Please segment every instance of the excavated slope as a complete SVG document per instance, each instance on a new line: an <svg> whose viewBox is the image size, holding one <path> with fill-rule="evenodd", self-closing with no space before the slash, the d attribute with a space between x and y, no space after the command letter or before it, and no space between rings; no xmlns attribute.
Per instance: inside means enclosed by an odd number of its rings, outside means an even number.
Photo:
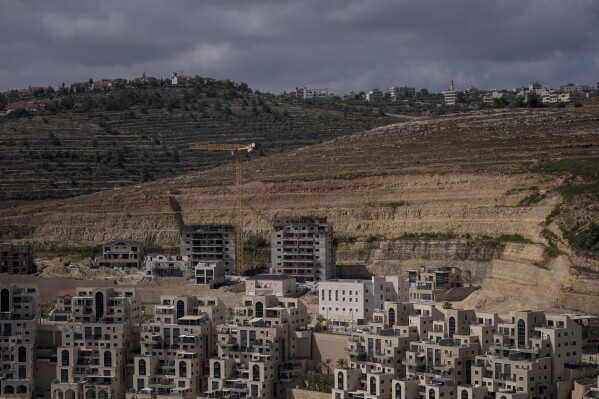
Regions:
<svg viewBox="0 0 599 399"><path fill-rule="evenodd" d="M596 262L567 255L549 258L544 251L545 240L541 234L547 216L563 199L552 190L563 182L561 177L518 172L547 159L596 155L599 141L599 117L594 107L573 110L493 111L402 123L340 138L329 142L255 160L245 164L247 183L244 189L246 202L245 231L267 234L274 215L326 215L334 225L340 242L338 260L341 265L364 264L371 273L402 273L408 268L424 264L452 264L471 270L484 287L465 301L464 306L483 307L502 312L514 307L579 310L596 313L599 308L599 284L595 284L599 267ZM0 211L2 234L41 244L83 244L98 243L117 237L127 237L175 247L180 223L232 222L234 209L233 167L225 167L140 186L108 191L60 202L53 202ZM497 237L503 234L517 234L537 244L496 243L490 246L483 236ZM402 240L406 233L447 233L453 240ZM536 191L546 195L540 201L522 204L524 200ZM583 262L586 274L578 273Z"/></svg>

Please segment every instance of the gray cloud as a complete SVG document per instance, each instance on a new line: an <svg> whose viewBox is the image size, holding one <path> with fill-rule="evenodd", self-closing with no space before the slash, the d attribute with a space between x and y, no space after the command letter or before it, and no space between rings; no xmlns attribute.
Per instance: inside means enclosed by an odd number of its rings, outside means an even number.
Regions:
<svg viewBox="0 0 599 399"><path fill-rule="evenodd" d="M132 78L145 72L156 77L167 77L174 71L246 82L253 88L277 92L299 86L328 87L337 93L406 84L436 90L443 90L452 77L461 88L472 85L484 88L513 87L535 80L554 85L571 81L593 83L599 80L597 51L599 47L599 3L594 0L452 0L230 0L111 0L93 1L71 0L0 0L0 90L36 85L54 85L92 78L121 77Z"/></svg>

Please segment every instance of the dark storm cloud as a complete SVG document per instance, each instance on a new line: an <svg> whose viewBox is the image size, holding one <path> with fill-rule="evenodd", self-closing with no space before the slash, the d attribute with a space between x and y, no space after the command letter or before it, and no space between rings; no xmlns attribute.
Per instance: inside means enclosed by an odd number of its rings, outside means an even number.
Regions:
<svg viewBox="0 0 599 399"><path fill-rule="evenodd" d="M276 92L304 85L329 87L337 93L403 84L441 91L452 77L460 87L471 85L485 88L510 87L537 80L549 85L568 82L593 83L599 79L599 2L592 0L349 0L239 1L193 0L113 0L87 1L0 0L0 89L52 84L94 78L121 77L132 78L145 73L166 78L173 71L248 82L254 88Z"/></svg>

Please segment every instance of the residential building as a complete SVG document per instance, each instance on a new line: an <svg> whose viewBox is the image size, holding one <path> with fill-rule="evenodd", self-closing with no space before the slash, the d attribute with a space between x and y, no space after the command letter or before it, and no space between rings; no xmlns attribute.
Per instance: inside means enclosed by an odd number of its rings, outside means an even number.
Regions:
<svg viewBox="0 0 599 399"><path fill-rule="evenodd" d="M111 241L103 245L103 255L101 260L97 262L98 267L119 268L141 268L144 257L143 254L143 244L134 240L122 239Z"/></svg>
<svg viewBox="0 0 599 399"><path fill-rule="evenodd" d="M296 88L296 96L300 98L307 99L323 99L328 97L329 96L328 92L328 88L314 89L310 89L306 87L302 88Z"/></svg>
<svg viewBox="0 0 599 399"><path fill-rule="evenodd" d="M204 372L208 366L208 360L213 354L213 348L217 323L223 323L225 319L225 308L221 300L215 297L175 296L161 296L159 305L155 306L154 314L155 321L143 324L140 336L140 354L134 357L133 389L127 392L127 399L133 399L145 394L163 399L193 399L206 390L207 377Z"/></svg>
<svg viewBox="0 0 599 399"><path fill-rule="evenodd" d="M37 323L40 316L40 300L38 288L32 285L0 284L0 335L3 339L0 339L0 397L20 399L32 399L36 390L36 370L35 366L36 350Z"/></svg>
<svg viewBox="0 0 599 399"><path fill-rule="evenodd" d="M100 399L118 398L124 395L126 388L126 367L136 344L133 338L133 327L141 322L141 306L133 288L121 288L104 287L100 288L77 288L74 296L66 295L57 297L56 311L50 313L49 322L55 323L61 335L61 344L57 349L56 379L51 384L52 398L65 399L80 399L93 397ZM66 321L61 320L67 309L71 312L66 314Z"/></svg>
<svg viewBox="0 0 599 399"><path fill-rule="evenodd" d="M414 97L416 93L416 89L413 87L401 86L403 87L391 87L389 90L389 95L391 100L396 101L399 99L403 98Z"/></svg>
<svg viewBox="0 0 599 399"><path fill-rule="evenodd" d="M463 282L461 276L461 269L454 267L432 266L421 266L418 270L408 270L409 290L409 298L412 302L413 300L432 301L439 301L446 300L445 294L450 290L463 287Z"/></svg>
<svg viewBox="0 0 599 399"><path fill-rule="evenodd" d="M193 263L222 261L225 267L225 271L231 274L235 274L236 269L235 258L235 227L231 224L207 224L203 225L195 225L185 226L180 233L181 255L190 257Z"/></svg>
<svg viewBox="0 0 599 399"><path fill-rule="evenodd" d="M217 327L217 355L210 360L207 396L217 395L226 398L242 398L249 397L262 399L271 398L285 398L287 388L295 386L295 379L301 372L306 370L311 351L311 331L307 330L307 308L298 298L278 297L274 295L245 295L240 305L235 308L233 318Z"/></svg>
<svg viewBox="0 0 599 399"><path fill-rule="evenodd" d="M92 88L92 90L96 91L97 90L104 90L111 89L113 86L114 80L112 79L100 79L102 80L97 80L93 81Z"/></svg>
<svg viewBox="0 0 599 399"><path fill-rule="evenodd" d="M273 231L271 235L271 269L273 274L286 274L295 278L297 282L316 281L328 280L335 277L335 255L333 247L333 226L327 222L326 217L318 217L305 216L301 217L276 217L273 224Z"/></svg>
<svg viewBox="0 0 599 399"><path fill-rule="evenodd" d="M198 262L194 269L194 279L196 284L205 284L210 286L210 288L215 288L225 283L225 269L224 265L222 261L216 261L214 262Z"/></svg>
<svg viewBox="0 0 599 399"><path fill-rule="evenodd" d="M36 273L37 269L33 259L32 245L22 244L0 243L0 273L17 274L23 275L26 274L32 274Z"/></svg>
<svg viewBox="0 0 599 399"><path fill-rule="evenodd" d="M173 85L183 85L187 84L191 81L192 77L190 76L184 76L183 73L179 74L177 72L173 72L172 74L171 83Z"/></svg>
<svg viewBox="0 0 599 399"><path fill-rule="evenodd" d="M373 89L366 94L365 100L369 102L378 102L382 101L384 96L383 95L382 91L378 89Z"/></svg>
<svg viewBox="0 0 599 399"><path fill-rule="evenodd" d="M329 280L320 282L318 287L319 293L319 313L334 325L354 327L366 324L371 318L375 311L382 308L384 303L388 301L395 302L408 302L408 281L400 276L373 276L371 280L353 280L349 279Z"/></svg>
<svg viewBox="0 0 599 399"><path fill-rule="evenodd" d="M455 81L451 80L449 90L442 93L444 96L445 105L455 105L457 100L457 93L455 90L454 86L454 82Z"/></svg>
<svg viewBox="0 0 599 399"><path fill-rule="evenodd" d="M246 279L246 295L251 296L256 296L273 295L279 297L298 297L304 292L298 288L296 281L296 279L290 276L282 274L259 274Z"/></svg>
<svg viewBox="0 0 599 399"><path fill-rule="evenodd" d="M528 89L529 91L533 91L540 90L542 87L540 83L538 82L531 82L530 84L529 82Z"/></svg>
<svg viewBox="0 0 599 399"><path fill-rule="evenodd" d="M73 82L70 87L72 92L75 93L83 93L92 90L92 86L93 85L88 82Z"/></svg>
<svg viewBox="0 0 599 399"><path fill-rule="evenodd" d="M151 280L162 277L182 277L189 280L193 275L193 263L191 260L189 255L174 255L176 256L165 254L148 254L144 260L144 278Z"/></svg>

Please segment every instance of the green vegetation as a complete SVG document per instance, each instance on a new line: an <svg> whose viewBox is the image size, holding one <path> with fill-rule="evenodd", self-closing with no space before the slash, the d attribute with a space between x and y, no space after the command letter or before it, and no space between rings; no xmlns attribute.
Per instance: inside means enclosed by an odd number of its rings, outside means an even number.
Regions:
<svg viewBox="0 0 599 399"><path fill-rule="evenodd" d="M542 163L530 169L529 172L542 173L568 177L565 181L557 190L566 200L571 200L581 195L589 195L599 199L599 155L594 157L566 158Z"/></svg>
<svg viewBox="0 0 599 399"><path fill-rule="evenodd" d="M590 225L580 229L576 229L565 232L564 237L576 248L588 251L599 253L599 226L596 222L591 222Z"/></svg>
<svg viewBox="0 0 599 399"><path fill-rule="evenodd" d="M312 371L308 371L300 374L297 378L297 388L305 390L320 392L330 393L334 385L334 381L333 374L327 374L319 373Z"/></svg>
<svg viewBox="0 0 599 399"><path fill-rule="evenodd" d="M596 368L592 370L591 369L587 375L588 376L581 377L576 380L579 384L585 385L594 384L597 382L597 378L599 375L599 367Z"/></svg>
<svg viewBox="0 0 599 399"><path fill-rule="evenodd" d="M387 205L395 211L398 207L406 206L407 204L407 202L402 200L398 201L389 202Z"/></svg>
<svg viewBox="0 0 599 399"><path fill-rule="evenodd" d="M96 245L94 246L80 246L76 247L66 246L52 248L50 251L57 256L79 256L83 258L87 257L91 257L93 258L102 255L102 245Z"/></svg>
<svg viewBox="0 0 599 399"><path fill-rule="evenodd" d="M545 194L541 194L541 193L538 188L535 188L531 194L521 200L518 204L518 206L523 206L521 207L529 206L536 203L540 202L541 200L545 198Z"/></svg>
<svg viewBox="0 0 599 399"><path fill-rule="evenodd" d="M459 236L455 233L450 231L448 232L432 232L410 233L403 233L400 237L400 239L405 240L449 240L459 238Z"/></svg>

